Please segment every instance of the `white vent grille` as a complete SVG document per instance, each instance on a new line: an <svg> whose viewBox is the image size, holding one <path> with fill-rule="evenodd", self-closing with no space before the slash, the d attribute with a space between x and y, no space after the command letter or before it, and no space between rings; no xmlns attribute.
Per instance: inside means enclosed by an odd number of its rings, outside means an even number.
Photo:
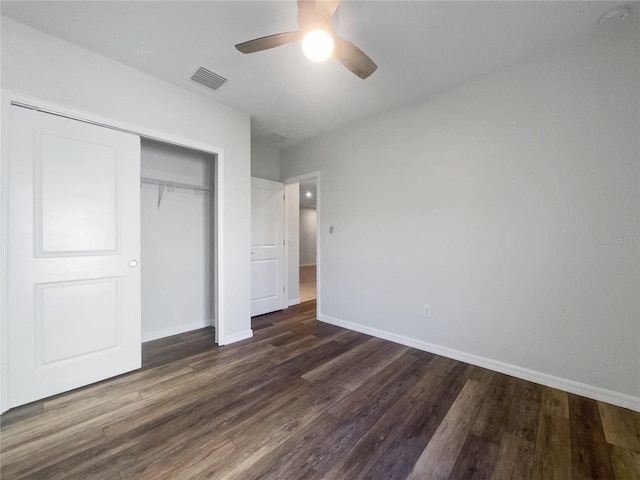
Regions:
<svg viewBox="0 0 640 480"><path fill-rule="evenodd" d="M222 86L227 80L227 79L203 67L199 67L196 71L191 77L191 80L213 90L216 90Z"/></svg>

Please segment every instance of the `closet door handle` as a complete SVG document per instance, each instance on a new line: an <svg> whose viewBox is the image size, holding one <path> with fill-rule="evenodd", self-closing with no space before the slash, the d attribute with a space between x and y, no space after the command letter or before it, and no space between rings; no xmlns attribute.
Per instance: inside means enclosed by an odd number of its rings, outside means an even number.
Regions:
<svg viewBox="0 0 640 480"><path fill-rule="evenodd" d="M134 268L137 266L138 262L135 260L130 260L128 263L129 267Z"/></svg>

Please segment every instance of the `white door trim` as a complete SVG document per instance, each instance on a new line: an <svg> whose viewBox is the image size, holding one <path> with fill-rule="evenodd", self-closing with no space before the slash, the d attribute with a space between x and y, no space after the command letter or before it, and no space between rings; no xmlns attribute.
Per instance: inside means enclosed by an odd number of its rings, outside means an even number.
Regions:
<svg viewBox="0 0 640 480"><path fill-rule="evenodd" d="M282 181L286 184L299 183L308 180L316 180L316 211L317 217L316 240L316 250L317 254L316 271L316 300L317 318L321 315L321 254L321 234L322 230L321 213L321 171L314 171L307 174L287 178ZM289 265L288 249L285 249L285 281L288 290L289 283L288 272ZM289 219L285 208L285 238L289 238Z"/></svg>
<svg viewBox="0 0 640 480"><path fill-rule="evenodd" d="M164 132L106 117L89 113L34 97L2 89L0 101L2 124L0 131L1 157L0 162L0 348L0 414L6 410L8 403L7 308L7 261L8 257L7 244L8 239L7 222L8 177L7 172L9 153L8 139L11 126L11 105L13 104L36 109L40 111L135 134L142 137L209 153L216 156L215 167L215 190L214 194L215 222L215 247L214 252L215 264L214 287L214 318L216 342L221 345L226 343L224 319L224 285L222 281L224 277L224 206L224 149Z"/></svg>

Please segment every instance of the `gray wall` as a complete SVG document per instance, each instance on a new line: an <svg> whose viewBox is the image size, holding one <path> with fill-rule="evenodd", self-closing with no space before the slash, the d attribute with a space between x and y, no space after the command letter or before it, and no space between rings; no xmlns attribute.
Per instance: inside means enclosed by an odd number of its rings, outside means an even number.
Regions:
<svg viewBox="0 0 640 480"><path fill-rule="evenodd" d="M329 243L322 245L321 318L360 328L533 378L605 397L640 408L639 235L640 80L638 36L632 23L614 32L600 35L451 90L425 102L362 121L283 152L281 171L283 179L320 169L322 177L322 239L334 225ZM423 317L423 304L431 304L432 318Z"/></svg>
<svg viewBox="0 0 640 480"><path fill-rule="evenodd" d="M251 150L251 176L264 179L276 181L280 181L280 168L279 164L280 160L280 153L278 149L257 144L252 141Z"/></svg>

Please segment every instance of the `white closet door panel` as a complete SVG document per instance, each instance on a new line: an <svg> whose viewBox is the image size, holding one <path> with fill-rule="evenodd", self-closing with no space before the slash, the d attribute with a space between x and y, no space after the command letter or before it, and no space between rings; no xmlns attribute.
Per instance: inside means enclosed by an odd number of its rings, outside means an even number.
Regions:
<svg viewBox="0 0 640 480"><path fill-rule="evenodd" d="M37 213L36 224L39 253L45 255L57 254L63 252L75 255L96 252L113 253L117 251L118 229L117 214L119 193L118 188L117 150L112 146L96 143L91 143L75 138L69 138L43 132L40 145L41 151L36 160L36 177ZM69 181L69 172L73 172L73 180Z"/></svg>
<svg viewBox="0 0 640 480"><path fill-rule="evenodd" d="M278 262L274 259L266 259L264 260L256 260L252 262L252 296L253 300L262 300L277 297L279 289L278 288Z"/></svg>
<svg viewBox="0 0 640 480"><path fill-rule="evenodd" d="M13 407L139 368L141 363L140 304L140 228L139 195L140 137L19 107L11 107L12 128L9 165L8 268L9 404Z"/></svg>
<svg viewBox="0 0 640 480"><path fill-rule="evenodd" d="M120 282L118 278L107 278L81 281L36 284L36 343L37 365L42 366L52 366L70 359L80 359L81 357L117 348L118 344L117 334L119 313L117 307L120 300Z"/></svg>
<svg viewBox="0 0 640 480"><path fill-rule="evenodd" d="M259 315L286 308L284 259L284 184L252 177L252 247L251 252L252 296L252 316Z"/></svg>
<svg viewBox="0 0 640 480"><path fill-rule="evenodd" d="M259 179L253 179L252 187L252 244L255 246L276 248L278 240L281 240L281 233L279 227L279 216L282 210L281 205L283 202L283 192L278 182L273 182L265 183Z"/></svg>

